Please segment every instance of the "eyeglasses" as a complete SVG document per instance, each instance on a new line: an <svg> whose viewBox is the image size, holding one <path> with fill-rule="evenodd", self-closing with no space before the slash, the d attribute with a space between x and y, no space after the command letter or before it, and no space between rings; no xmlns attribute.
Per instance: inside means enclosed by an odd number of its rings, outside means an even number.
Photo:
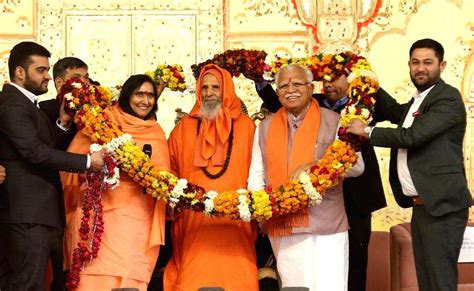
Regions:
<svg viewBox="0 0 474 291"><path fill-rule="evenodd" d="M289 90L290 86L294 87L293 88L298 90L299 89L303 88L303 86L308 85L311 83L309 82L303 83L297 82L293 82L291 83L285 84L278 86L278 89L282 91L286 91Z"/></svg>
<svg viewBox="0 0 474 291"><path fill-rule="evenodd" d="M145 97L149 98L153 98L153 100L155 96L154 93L141 91L138 91L133 94L139 98L143 98Z"/></svg>

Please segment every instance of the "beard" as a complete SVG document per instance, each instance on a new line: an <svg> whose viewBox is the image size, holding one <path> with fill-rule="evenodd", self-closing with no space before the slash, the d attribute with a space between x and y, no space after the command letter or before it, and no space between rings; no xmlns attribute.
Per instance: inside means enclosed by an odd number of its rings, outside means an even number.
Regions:
<svg viewBox="0 0 474 291"><path fill-rule="evenodd" d="M439 70L434 72L425 74L423 73L414 74L410 73L410 78L412 82L419 92L422 92L439 82L440 78L440 74L441 72ZM421 80L417 79L418 76L425 76L425 78Z"/></svg>
<svg viewBox="0 0 474 291"><path fill-rule="evenodd" d="M214 120L221 111L222 107L221 109L222 104L221 100L215 99L207 99L209 100L204 100L202 105L199 110L198 116L201 118L210 120Z"/></svg>
<svg viewBox="0 0 474 291"><path fill-rule="evenodd" d="M36 95L41 95L47 92L48 92L48 90L47 86L45 87L43 87L43 82L42 81L38 83L38 82L28 77L30 76L26 75L24 84L23 85L25 89Z"/></svg>

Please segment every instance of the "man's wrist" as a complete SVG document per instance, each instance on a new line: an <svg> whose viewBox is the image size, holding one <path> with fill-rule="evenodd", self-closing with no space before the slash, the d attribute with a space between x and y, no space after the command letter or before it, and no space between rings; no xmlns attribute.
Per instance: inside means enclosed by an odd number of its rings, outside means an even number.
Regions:
<svg viewBox="0 0 474 291"><path fill-rule="evenodd" d="M71 121L65 122L61 121L61 120L59 117L56 122L57 126L64 131L68 131L71 125Z"/></svg>
<svg viewBox="0 0 474 291"><path fill-rule="evenodd" d="M364 129L364 133L370 138L371 135L374 127L372 126L366 126Z"/></svg>

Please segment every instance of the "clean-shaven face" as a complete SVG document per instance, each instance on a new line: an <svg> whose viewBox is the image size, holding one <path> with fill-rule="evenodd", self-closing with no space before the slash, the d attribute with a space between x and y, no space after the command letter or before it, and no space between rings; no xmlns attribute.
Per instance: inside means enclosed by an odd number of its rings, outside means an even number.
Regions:
<svg viewBox="0 0 474 291"><path fill-rule="evenodd" d="M277 87L277 93L280 102L286 110L296 116L300 114L308 105L310 103L312 94L314 89L312 82L308 82L305 72L300 68L291 68L293 69L286 70L280 73L278 82Z"/></svg>
<svg viewBox="0 0 474 291"><path fill-rule="evenodd" d="M145 82L133 93L129 101L130 106L133 111L137 117L144 119L152 110L156 100L153 89L153 85L148 82Z"/></svg>

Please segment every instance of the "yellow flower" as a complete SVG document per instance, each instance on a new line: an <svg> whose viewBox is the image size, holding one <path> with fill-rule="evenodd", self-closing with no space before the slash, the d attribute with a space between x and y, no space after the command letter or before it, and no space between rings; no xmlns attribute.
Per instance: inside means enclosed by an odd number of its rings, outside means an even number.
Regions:
<svg viewBox="0 0 474 291"><path fill-rule="evenodd" d="M339 63L344 61L344 58L342 56L338 55L336 55L335 58L337 61L338 63L339 61Z"/></svg>

